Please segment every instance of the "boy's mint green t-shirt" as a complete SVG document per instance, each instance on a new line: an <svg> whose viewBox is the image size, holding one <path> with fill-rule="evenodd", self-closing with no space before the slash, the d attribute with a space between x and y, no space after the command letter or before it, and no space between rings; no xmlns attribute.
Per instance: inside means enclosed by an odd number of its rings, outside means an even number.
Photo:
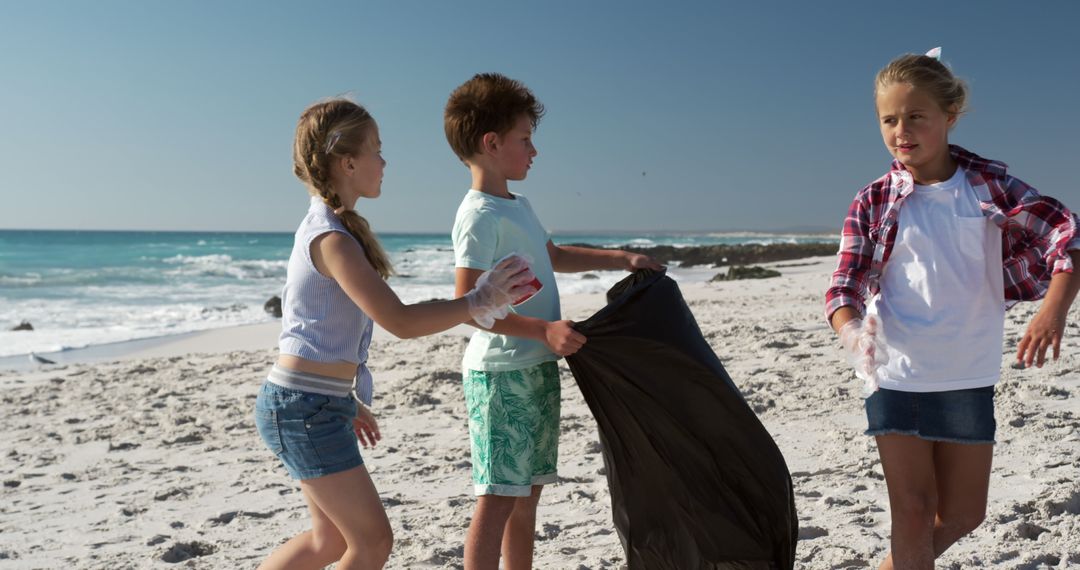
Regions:
<svg viewBox="0 0 1080 570"><path fill-rule="evenodd" d="M523 303L511 308L514 313L547 321L560 320L560 304L557 286L546 245L551 236L542 225L524 196L513 194L514 199L501 198L470 189L458 209L452 233L456 267L484 270L490 269L496 261L511 253L526 254L532 261L532 270L543 285L541 290ZM524 369L541 363L559 359L542 342L477 330L473 335L465 352L463 368L484 371L504 371Z"/></svg>

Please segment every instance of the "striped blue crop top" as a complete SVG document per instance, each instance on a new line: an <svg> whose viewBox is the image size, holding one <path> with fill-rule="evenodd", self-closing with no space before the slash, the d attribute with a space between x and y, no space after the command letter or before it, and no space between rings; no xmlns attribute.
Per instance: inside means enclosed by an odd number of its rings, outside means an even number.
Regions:
<svg viewBox="0 0 1080 570"><path fill-rule="evenodd" d="M373 322L347 295L336 281L317 272L311 257L311 243L317 237L331 231L341 232L355 240L341 221L321 199L313 196L308 212L295 233L294 245L288 263L286 281L282 293L282 330L279 340L279 352L318 362L346 361L357 364L357 392L366 403L370 403L371 377L366 364L372 333Z"/></svg>

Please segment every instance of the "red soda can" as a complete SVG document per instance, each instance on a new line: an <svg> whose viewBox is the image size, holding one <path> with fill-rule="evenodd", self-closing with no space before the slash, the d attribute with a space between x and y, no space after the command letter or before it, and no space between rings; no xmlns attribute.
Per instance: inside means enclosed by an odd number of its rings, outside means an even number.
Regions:
<svg viewBox="0 0 1080 570"><path fill-rule="evenodd" d="M534 279L528 284L535 288L535 291L524 296L514 301L511 305L516 306L528 300L543 288L543 284L538 278L534 277Z"/></svg>

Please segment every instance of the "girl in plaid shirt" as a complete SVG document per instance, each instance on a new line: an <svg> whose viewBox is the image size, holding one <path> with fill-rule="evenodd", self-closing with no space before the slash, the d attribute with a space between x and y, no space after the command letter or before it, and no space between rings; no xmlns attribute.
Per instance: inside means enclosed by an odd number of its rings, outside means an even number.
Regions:
<svg viewBox="0 0 1080 570"><path fill-rule="evenodd" d="M891 552L880 568L933 568L934 558L981 523L985 513L994 439L994 384L999 380L1005 309L1018 301L1044 299L1018 346L1017 358L1020 364L1042 366L1049 348L1057 359L1067 312L1080 286L1071 271L1080 258L1076 216L1059 203L1008 174L1003 163L987 160L948 142L948 133L964 110L967 88L938 59L939 49L926 55L901 55L878 73L875 84L876 107L883 140L894 160L890 172L858 192L842 229L839 263L826 296L826 313L859 377L867 383L867 434L875 436L889 493L892 523Z"/></svg>

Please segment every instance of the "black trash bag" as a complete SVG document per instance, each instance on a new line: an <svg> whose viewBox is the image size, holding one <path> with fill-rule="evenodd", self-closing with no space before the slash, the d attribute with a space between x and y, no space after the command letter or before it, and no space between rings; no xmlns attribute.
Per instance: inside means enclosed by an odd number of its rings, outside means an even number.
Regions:
<svg viewBox="0 0 1080 570"><path fill-rule="evenodd" d="M639 270L608 291L608 306L574 328L589 339L581 350L566 360L597 422L611 495L614 521L631 570L793 569L799 528L790 475L781 452L735 386L702 334L676 283L661 271Z"/></svg>

